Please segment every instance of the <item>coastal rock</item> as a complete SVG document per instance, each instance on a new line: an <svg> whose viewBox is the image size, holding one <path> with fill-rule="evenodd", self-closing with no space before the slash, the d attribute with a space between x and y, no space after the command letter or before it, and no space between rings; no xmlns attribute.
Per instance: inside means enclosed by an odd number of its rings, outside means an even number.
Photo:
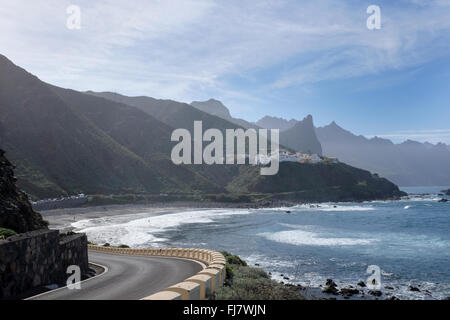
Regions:
<svg viewBox="0 0 450 320"><path fill-rule="evenodd" d="M325 287L322 291L325 293L336 295L340 294L339 293L339 291L337 288L337 284L331 279L327 279L325 286Z"/></svg>
<svg viewBox="0 0 450 320"><path fill-rule="evenodd" d="M359 281L357 285L361 287L366 287L366 286L365 282L361 281L360 282Z"/></svg>
<svg viewBox="0 0 450 320"><path fill-rule="evenodd" d="M420 292L420 289L416 287L412 286L409 286L409 290L415 292Z"/></svg>
<svg viewBox="0 0 450 320"><path fill-rule="evenodd" d="M380 290L370 290L368 293L374 296L379 297L383 294L382 293Z"/></svg>
<svg viewBox="0 0 450 320"><path fill-rule="evenodd" d="M327 279L326 284L326 286L335 287L337 287L337 284L331 279Z"/></svg>
<svg viewBox="0 0 450 320"><path fill-rule="evenodd" d="M449 202L449 200L444 198L442 199L437 202L444 203Z"/></svg>
<svg viewBox="0 0 450 320"><path fill-rule="evenodd" d="M389 300L401 300L395 296L391 296L393 297L389 298Z"/></svg>
<svg viewBox="0 0 450 320"><path fill-rule="evenodd" d="M351 296L357 294L359 294L360 291L357 289L352 288L348 287L349 288L342 288L340 291L341 294L345 296Z"/></svg>
<svg viewBox="0 0 450 320"><path fill-rule="evenodd" d="M338 289L334 287L330 286L326 286L323 290L323 293L333 294L334 295L338 295L339 293Z"/></svg>

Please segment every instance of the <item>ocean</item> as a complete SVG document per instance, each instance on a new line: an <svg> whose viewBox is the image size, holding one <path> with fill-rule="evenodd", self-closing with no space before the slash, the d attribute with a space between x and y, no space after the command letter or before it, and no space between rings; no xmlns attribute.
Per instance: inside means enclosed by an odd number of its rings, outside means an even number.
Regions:
<svg viewBox="0 0 450 320"><path fill-rule="evenodd" d="M229 251L242 257L251 265L258 265L270 273L275 280L315 287L325 284L326 279L331 278L341 287L354 286L360 281L365 281L370 276L366 272L369 265L379 266L381 270L380 279L383 293L403 299L442 299L450 296L450 203L437 202L443 198L450 198L437 194L445 187L403 188L410 196L398 201L378 201L358 203L335 203L307 204L286 208L258 209L182 209L172 214L151 215L144 211L140 213L78 221L72 224L76 231L87 233L89 240L97 243L126 244L132 247L195 247ZM410 286L416 287L421 291L411 291Z"/></svg>

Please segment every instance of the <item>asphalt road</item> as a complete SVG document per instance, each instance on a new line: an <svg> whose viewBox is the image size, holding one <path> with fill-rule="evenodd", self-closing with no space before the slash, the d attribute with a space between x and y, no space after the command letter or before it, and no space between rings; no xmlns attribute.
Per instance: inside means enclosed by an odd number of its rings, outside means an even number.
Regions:
<svg viewBox="0 0 450 320"><path fill-rule="evenodd" d="M200 272L202 268L200 264L194 261L172 258L120 255L116 255L93 251L89 251L89 260L94 263L99 264L108 268L106 272L96 277L81 283L81 290L63 288L57 289L31 298L30 300L138 300L166 288Z"/></svg>

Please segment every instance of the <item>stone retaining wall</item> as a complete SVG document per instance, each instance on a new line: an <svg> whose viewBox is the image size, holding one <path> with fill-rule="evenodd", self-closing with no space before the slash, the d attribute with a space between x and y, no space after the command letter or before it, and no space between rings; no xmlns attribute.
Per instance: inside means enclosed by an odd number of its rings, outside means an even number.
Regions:
<svg viewBox="0 0 450 320"><path fill-rule="evenodd" d="M85 234L75 234L67 236L61 238L59 243L60 253L60 259L61 269L65 272L70 265L75 265L80 266L81 274L86 275L89 269L88 256L88 243L87 238Z"/></svg>
<svg viewBox="0 0 450 320"><path fill-rule="evenodd" d="M63 283L67 277L66 272L67 265L79 265L83 275L88 271L87 242L86 234L77 234L61 238L58 230L48 230L44 229L21 234L10 237L5 240L0 240L0 299L11 298L16 297L30 289L46 285Z"/></svg>
<svg viewBox="0 0 450 320"><path fill-rule="evenodd" d="M33 202L32 205L33 209L37 211L53 210L56 209L71 208L80 207L88 202L88 197L84 197L82 198L71 199L51 200L42 200L38 202Z"/></svg>
<svg viewBox="0 0 450 320"><path fill-rule="evenodd" d="M214 293L216 289L223 285L226 275L226 268L225 270L226 261L224 257L221 253L214 251L202 249L172 248L156 249L143 249L121 248L108 247L89 245L90 250L102 251L114 254L119 254L170 257L174 257L195 260L201 262L204 266L203 270L196 275L189 278L184 281L174 285L148 297L145 297L141 300L202 300Z"/></svg>

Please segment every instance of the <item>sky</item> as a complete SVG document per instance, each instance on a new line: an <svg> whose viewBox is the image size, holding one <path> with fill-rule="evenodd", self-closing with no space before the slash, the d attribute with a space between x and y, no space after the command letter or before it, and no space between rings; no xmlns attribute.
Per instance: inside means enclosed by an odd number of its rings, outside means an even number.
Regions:
<svg viewBox="0 0 450 320"><path fill-rule="evenodd" d="M255 121L266 115L298 119L312 113L316 126L323 126L333 121L356 134L385 137L397 142L407 139L422 141L450 143L450 0L308 0L240 1L178 0L97 0L36 0L32 1L2 0L0 6L0 53L46 82L77 90L112 91L127 95L143 95L186 102L206 100L212 98L222 101L230 110L233 116ZM368 30L366 22L369 16L366 9L371 5L379 6L381 14L381 29ZM80 29L67 28L67 22L72 16L67 10L72 4L80 8Z"/></svg>

